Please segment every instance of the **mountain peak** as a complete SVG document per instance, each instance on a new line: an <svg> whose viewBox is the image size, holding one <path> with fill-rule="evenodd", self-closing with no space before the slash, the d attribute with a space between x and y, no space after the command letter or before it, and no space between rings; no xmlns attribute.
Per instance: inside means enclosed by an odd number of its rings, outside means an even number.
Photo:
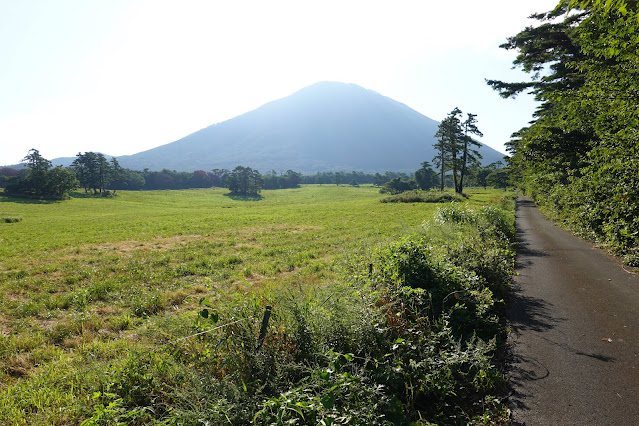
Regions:
<svg viewBox="0 0 639 426"><path fill-rule="evenodd" d="M402 171L411 172L418 169L422 161L431 161L434 156L434 135L437 131L438 123L403 104L373 91L354 84L329 81L322 81L303 88L288 96L268 103L252 111L193 133L177 141L135 155L119 157L120 164L127 168L159 170L164 168L188 171L221 168L231 169L238 165L244 165L263 171L283 171L290 169L304 173L323 171L355 170L367 172ZM483 145L481 151L487 163L501 159L503 155Z"/></svg>

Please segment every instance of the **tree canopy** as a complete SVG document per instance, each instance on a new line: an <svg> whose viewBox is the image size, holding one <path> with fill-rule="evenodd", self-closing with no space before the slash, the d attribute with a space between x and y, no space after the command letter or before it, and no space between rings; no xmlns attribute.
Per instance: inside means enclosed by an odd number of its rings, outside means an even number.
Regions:
<svg viewBox="0 0 639 426"><path fill-rule="evenodd" d="M524 91L531 91L540 103L532 125L515 133L507 147L512 155L510 165L518 185L526 190L537 202L546 206L553 215L581 234L604 243L615 252L625 256L627 263L639 264L639 115L639 37L639 15L636 1L604 0L579 1L564 0L553 11L533 15L539 22L539 26L527 28L508 40L502 47L519 51L514 64L530 74L530 80L521 82L488 81L503 97L515 96Z"/></svg>
<svg viewBox="0 0 639 426"><path fill-rule="evenodd" d="M229 189L233 194L244 195L259 195L261 191L263 183L262 177L259 171L251 169L250 167L238 166L228 175L226 179Z"/></svg>
<svg viewBox="0 0 639 426"><path fill-rule="evenodd" d="M51 162L45 158L35 149L31 149L22 162L26 164L26 169L17 176L6 188L6 193L10 195L14 195L47 199L62 199L68 197L68 192L77 187L78 182L72 172L59 166L52 168Z"/></svg>
<svg viewBox="0 0 639 426"><path fill-rule="evenodd" d="M453 179L455 191L460 194L463 192L464 178L468 175L469 167L479 165L480 153L472 146L479 147L480 143L472 139L472 135L483 136L477 127L476 114L468 113L466 119L462 122L461 117L463 112L458 108L454 108L440 124L437 132L434 136L439 140L434 144L437 154L433 161L440 171L440 190L443 191L445 187L445 173L451 170Z"/></svg>

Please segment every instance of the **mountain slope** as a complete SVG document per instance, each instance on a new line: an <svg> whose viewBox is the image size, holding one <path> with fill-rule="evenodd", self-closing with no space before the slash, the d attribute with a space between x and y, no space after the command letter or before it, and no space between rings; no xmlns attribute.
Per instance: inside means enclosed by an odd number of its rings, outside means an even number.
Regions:
<svg viewBox="0 0 639 426"><path fill-rule="evenodd" d="M245 165L264 172L272 170L283 171L290 169L306 173L328 170L353 170L370 172L391 170L412 172L417 169L422 161L431 161L434 155L433 142L438 123L401 103L356 85L331 82L321 82L305 88L287 97L268 103L257 109L234 118L205 128L174 142L130 156L119 157L120 164L126 168L159 170L164 168L187 171L234 167L238 165ZM502 159L503 155L484 145L481 150L486 164Z"/></svg>

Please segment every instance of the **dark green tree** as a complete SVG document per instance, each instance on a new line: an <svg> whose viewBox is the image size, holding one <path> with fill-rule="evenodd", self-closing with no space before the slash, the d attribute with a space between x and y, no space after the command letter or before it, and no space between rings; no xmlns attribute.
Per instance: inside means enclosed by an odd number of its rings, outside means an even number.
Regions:
<svg viewBox="0 0 639 426"><path fill-rule="evenodd" d="M230 172L226 169L214 169L210 172L212 176L212 186L219 187L225 187L227 186L226 181L226 179Z"/></svg>
<svg viewBox="0 0 639 426"><path fill-rule="evenodd" d="M56 199L60 199L67 198L70 191L76 188L78 184L78 182L73 172L60 166L57 166L47 171L44 190L42 195Z"/></svg>
<svg viewBox="0 0 639 426"><path fill-rule="evenodd" d="M374 175L372 184L376 186L381 186L385 183L387 182L387 178L378 172Z"/></svg>
<svg viewBox="0 0 639 426"><path fill-rule="evenodd" d="M421 166L423 166L415 172L415 180L419 189L424 190L428 190L435 187L437 183L437 174L431 167L430 162L424 161Z"/></svg>
<svg viewBox="0 0 639 426"><path fill-rule="evenodd" d="M482 132L477 127L476 122L477 124L476 114L467 113L467 119L461 124L464 132L463 147L460 169L460 177L458 186L455 191L461 194L463 191L465 177L468 173L468 168L476 167L480 165L481 154L474 147L480 148L480 143L472 139L472 135L483 136Z"/></svg>
<svg viewBox="0 0 639 426"><path fill-rule="evenodd" d="M380 190L381 193L398 194L407 191L412 190L416 188L416 182L413 180L404 180L399 177L396 177L385 183Z"/></svg>
<svg viewBox="0 0 639 426"><path fill-rule="evenodd" d="M72 189L76 188L78 183L73 173L59 166L52 169L50 161L41 156L38 150L32 149L23 160L27 167L25 172L18 176L16 180L7 185L6 190L7 194L48 199L60 199L67 198L69 193Z"/></svg>
<svg viewBox="0 0 639 426"><path fill-rule="evenodd" d="M540 23L536 28L527 28L507 41L503 48L519 50L515 64L530 74L530 80L518 83L487 81L505 98L529 90L540 103L530 126L515 133L508 144L511 179L560 220L576 231L600 242L626 257L628 262L639 264L639 173L639 106L639 40L636 35L639 31L639 15L637 1L607 0L577 1L565 0L552 12L534 15Z"/></svg>
<svg viewBox="0 0 639 426"><path fill-rule="evenodd" d="M90 152L86 152L83 154L79 152L70 167L75 173L78 180L87 193L91 189L95 195L101 193L107 188L113 172L112 167L113 163L109 164L104 155L100 153ZM116 159L116 165L119 165Z"/></svg>
<svg viewBox="0 0 639 426"><path fill-rule="evenodd" d="M282 188L295 188L299 187L301 180L302 176L301 173L293 171L294 170L287 170L283 177L283 181Z"/></svg>
<svg viewBox="0 0 639 426"><path fill-rule="evenodd" d="M437 154L433 159L434 164L438 167L440 175L440 190L443 191L445 187L445 172L452 171L454 186L457 191L458 185L458 173L460 169L460 156L463 150L464 138L463 130L461 124L460 116L462 113L459 108L454 108L440 124L435 136L439 140L434 144Z"/></svg>
<svg viewBox="0 0 639 426"><path fill-rule="evenodd" d="M249 167L237 166L228 176L226 180L231 193L239 195L259 195L262 188L262 178L260 173L256 170L254 170Z"/></svg>
<svg viewBox="0 0 639 426"><path fill-rule="evenodd" d="M115 192L117 190L140 190L144 188L146 182L141 172L131 170L122 168L120 172L113 176L109 184L109 188Z"/></svg>
<svg viewBox="0 0 639 426"><path fill-rule="evenodd" d="M22 161L27 167L27 172L25 178L25 182L30 189L33 195L45 195L46 187L47 172L52 166L51 162L40 155L39 151L32 148Z"/></svg>
<svg viewBox="0 0 639 426"><path fill-rule="evenodd" d="M510 170L507 168L502 168L498 169L494 169L487 175L486 180L486 184L495 188L501 188L505 189L509 186L510 182Z"/></svg>

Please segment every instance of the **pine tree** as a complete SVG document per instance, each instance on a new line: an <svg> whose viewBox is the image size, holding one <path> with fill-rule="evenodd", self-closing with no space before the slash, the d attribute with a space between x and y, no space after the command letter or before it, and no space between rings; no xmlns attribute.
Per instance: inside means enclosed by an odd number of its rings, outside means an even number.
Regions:
<svg viewBox="0 0 639 426"><path fill-rule="evenodd" d="M439 140L434 144L437 154L433 159L433 163L439 168L440 174L440 191L443 191L445 187L445 175L446 171L452 170L455 187L457 189L458 181L458 171L459 164L458 157L463 146L463 133L460 120L461 110L454 108L440 124L435 136Z"/></svg>
<svg viewBox="0 0 639 426"><path fill-rule="evenodd" d="M463 191L463 184L464 178L467 174L469 166L479 165L479 161L482 157L478 151L472 148L474 146L480 148L481 144L473 139L471 135L483 136L482 132L477 127L476 122L477 124L477 114L467 113L467 119L462 124L464 132L464 143L459 184L459 186L455 191L461 194Z"/></svg>

